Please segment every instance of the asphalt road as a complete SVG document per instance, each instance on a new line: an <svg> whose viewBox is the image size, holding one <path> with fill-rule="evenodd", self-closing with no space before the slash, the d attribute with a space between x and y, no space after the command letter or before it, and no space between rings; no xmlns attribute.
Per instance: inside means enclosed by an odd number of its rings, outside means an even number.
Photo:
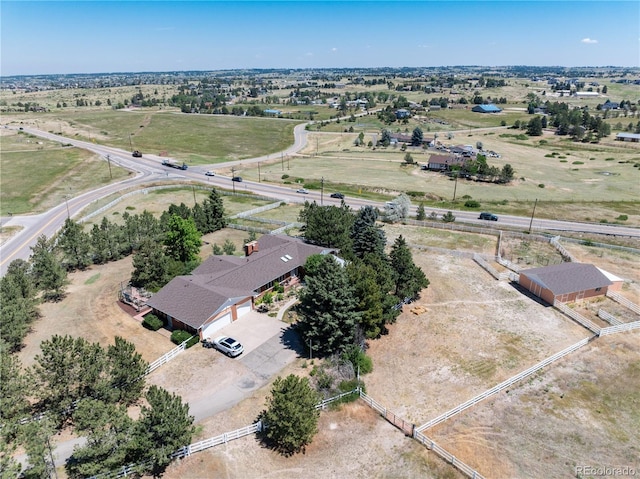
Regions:
<svg viewBox="0 0 640 479"><path fill-rule="evenodd" d="M225 188L233 187L289 202L302 203L306 200L315 201L321 204L339 204L340 200L330 198L330 193L311 191L307 194L296 193L295 189L258 182L245 181L234 185L230 177L223 176L205 177L206 166L193 167L185 171L162 166L162 157L144 154L142 158L132 158L131 152L61 136L31 128L23 128L26 133L93 151L115 164L136 172L134 177L81 194L39 215L16 216L0 218L2 226L22 226L22 230L0 246L0 276L4 274L9 263L15 259L29 259L31 248L41 234L51 238L62 226L66 218L79 216L82 210L91 203L110 194L138 185L165 180L186 179ZM593 233L634 237L640 238L640 229L607 224L597 224L550 220L522 217L501 215L497 226L503 225L521 230ZM301 150L307 143L307 132L303 123L294 128L294 144L280 153L214 165L219 169L273 160L285 155L291 155ZM487 225L488 221L478 220L477 212L453 211L457 222ZM381 202L346 197L345 202L355 210L365 205L382 206ZM447 211L431 208L440 215Z"/></svg>

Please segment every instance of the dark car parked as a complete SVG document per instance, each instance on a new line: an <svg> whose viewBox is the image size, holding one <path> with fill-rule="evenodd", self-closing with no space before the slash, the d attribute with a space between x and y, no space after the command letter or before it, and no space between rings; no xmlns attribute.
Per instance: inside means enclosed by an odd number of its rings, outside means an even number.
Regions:
<svg viewBox="0 0 640 479"><path fill-rule="evenodd" d="M342 193L336 192L337 193L332 193L330 196L331 198L344 199L344 195Z"/></svg>
<svg viewBox="0 0 640 479"><path fill-rule="evenodd" d="M243 181L242 177L238 176L234 176L233 178L232 176L232 181L237 182L241 182Z"/></svg>

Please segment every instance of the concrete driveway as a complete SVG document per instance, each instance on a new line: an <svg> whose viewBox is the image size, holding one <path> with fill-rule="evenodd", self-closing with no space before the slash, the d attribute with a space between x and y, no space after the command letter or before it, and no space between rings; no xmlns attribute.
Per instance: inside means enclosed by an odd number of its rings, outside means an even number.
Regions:
<svg viewBox="0 0 640 479"><path fill-rule="evenodd" d="M229 358L214 350L207 350L214 354L219 354L221 361L216 369L209 372L212 376L221 375L231 366L230 362L236 362L234 369L240 373L232 383L221 387L214 386L210 393L203 397L189 401L190 412L195 418L197 422L227 409L239 402L251 392L261 387L281 371L284 367L305 354L297 333L279 319L290 304L281 307L281 312L278 317L271 317L266 314L252 311L227 326L216 332L215 336L230 336L242 343L245 349L243 354L236 358Z"/></svg>

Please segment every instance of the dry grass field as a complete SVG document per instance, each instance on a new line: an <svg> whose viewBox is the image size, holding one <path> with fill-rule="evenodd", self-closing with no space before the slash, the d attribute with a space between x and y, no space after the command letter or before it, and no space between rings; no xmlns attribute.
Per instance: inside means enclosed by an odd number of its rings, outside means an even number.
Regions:
<svg viewBox="0 0 640 479"><path fill-rule="evenodd" d="M553 309L522 295L509 283L496 281L470 259L415 249L414 258L432 283L417 302L407 306L387 335L371 343L368 352L374 363L374 371L363 378L369 395L398 415L419 425L589 335L586 330ZM590 451L595 448L594 458L602 462L608 457L620 464L631 464L640 447L637 389L640 385L637 332L601 338L538 374L429 431L427 435L487 477L506 478L570 477L573 466L589 459ZM318 434L305 453L285 458L265 448L251 436L194 455L171 466L165 475L168 479L209 477L246 478L285 477L339 477L456 478L461 476L447 464L397 430L362 403L358 402L322 413ZM71 275L69 294L62 302L42 305L43 317L36 324L19 356L25 365L32 364L39 342L56 334L70 334L106 344L117 334L133 342L146 360L152 360L173 347L166 334L147 331L117 305L118 284L130 277L131 258ZM266 385L229 410L200 422L196 441L253 423L270 391ZM384 228L389 239L401 234L412 243L428 246L436 244L489 254L495 249L495 238L460 234L456 237L442 237L442 232L389 224ZM603 262L612 273L636 279L630 287L637 292L638 257L627 256L626 266L615 268L617 253L592 254L601 250L570 244L583 261ZM205 237L206 242L222 244L226 238L240 245L247 232L224 230ZM309 374L308 362L299 358L281 373ZM184 368L201 363L187 353ZM203 257L209 254L211 246L203 245ZM199 394L196 383L191 394ZM513 243L514 250L524 246ZM538 464L541 453L545 460Z"/></svg>

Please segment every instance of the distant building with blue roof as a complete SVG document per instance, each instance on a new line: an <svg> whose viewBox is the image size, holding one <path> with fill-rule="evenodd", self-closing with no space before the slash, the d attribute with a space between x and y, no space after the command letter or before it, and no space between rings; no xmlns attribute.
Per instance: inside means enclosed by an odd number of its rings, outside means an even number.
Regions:
<svg viewBox="0 0 640 479"><path fill-rule="evenodd" d="M502 111L500 108L492 104L483 104L481 105L477 105L472 108L473 113L474 112L485 113L498 113Z"/></svg>
<svg viewBox="0 0 640 479"><path fill-rule="evenodd" d="M280 110L274 109L265 109L264 111L265 115L277 116L281 114L282 113Z"/></svg>

